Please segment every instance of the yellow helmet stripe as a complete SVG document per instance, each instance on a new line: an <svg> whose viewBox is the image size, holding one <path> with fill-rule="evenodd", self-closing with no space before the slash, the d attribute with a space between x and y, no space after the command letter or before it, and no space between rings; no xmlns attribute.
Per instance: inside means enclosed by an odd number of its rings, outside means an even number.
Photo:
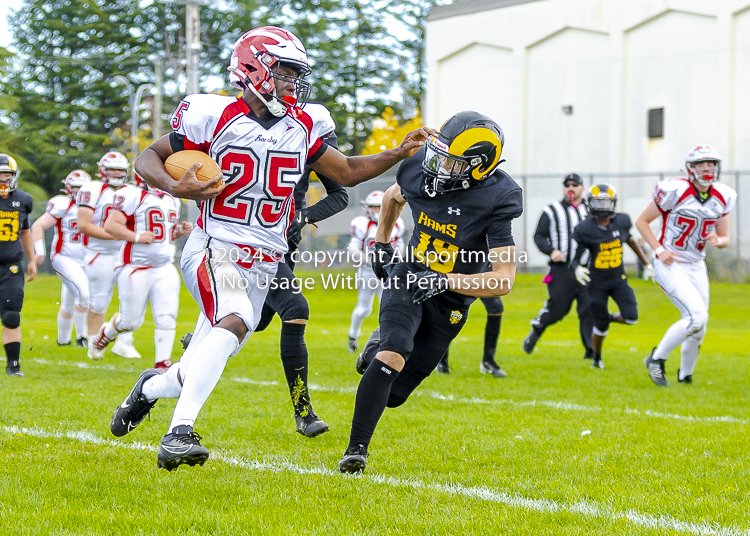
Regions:
<svg viewBox="0 0 750 536"><path fill-rule="evenodd" d="M496 133L491 130L486 128L477 127L471 128L459 134L450 145L449 150L450 153L457 156L463 155L466 150L481 141L489 141L495 145L498 149L496 152L494 161L487 167L490 169L495 166L500 157L502 149L502 144ZM475 180L481 178L481 174L479 177L474 176Z"/></svg>
<svg viewBox="0 0 750 536"><path fill-rule="evenodd" d="M616 195L614 188L610 187L609 187L607 192L609 196L609 197L613 199Z"/></svg>
<svg viewBox="0 0 750 536"><path fill-rule="evenodd" d="M601 190L599 189L598 185L593 185L595 186L592 186L590 191L593 196L598 196Z"/></svg>

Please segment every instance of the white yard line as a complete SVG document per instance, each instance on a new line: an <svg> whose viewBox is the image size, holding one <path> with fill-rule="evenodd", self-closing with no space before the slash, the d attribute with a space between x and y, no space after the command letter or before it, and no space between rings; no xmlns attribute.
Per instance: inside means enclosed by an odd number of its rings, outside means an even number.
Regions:
<svg viewBox="0 0 750 536"><path fill-rule="evenodd" d="M621 411L627 414L643 417L699 423L713 423L746 424L750 423L750 419L739 418L732 416L709 416L703 417L656 412L649 410L640 410L627 407L623 409L611 407L605 408L594 406L585 406L567 402L543 400L517 401L505 399L490 399L474 397L469 398L443 394L435 391L420 390L413 393L417 396L427 396L440 401L468 404L487 405L505 405L515 407L526 407L541 406L564 411L597 412L605 411L616 412ZM109 364L95 364L86 362L54 361L43 359L34 358L26 360L45 365L54 365L89 369L128 372ZM332 387L311 383L307 386L314 392L335 392L346 394L356 392L357 387ZM228 377L226 380L265 387L282 385L279 382L254 380L242 377Z"/></svg>
<svg viewBox="0 0 750 536"><path fill-rule="evenodd" d="M530 498L481 486L463 486L459 484L435 484L411 478L403 479L369 473L356 477L346 476L325 467L305 467L285 461L272 463L256 460L246 460L238 456L215 451L211 458L233 466L252 471L285 472L303 475L317 475L340 478L355 478L395 488L408 488L418 491L428 491L442 494L452 497L458 495L481 501L502 504L510 507L545 513L569 513L616 522L625 519L634 525L654 530L670 530L703 536L750 536L750 531L732 526L724 527L714 523L682 521L667 515L655 516L632 511L616 511L595 502L584 500L574 503L562 503L551 500ZM11 435L25 435L38 438L68 439L80 442L125 449L155 452L156 446L141 443L123 443L117 440L101 438L88 431L58 432L37 428L27 428L15 426L1 426L0 430Z"/></svg>

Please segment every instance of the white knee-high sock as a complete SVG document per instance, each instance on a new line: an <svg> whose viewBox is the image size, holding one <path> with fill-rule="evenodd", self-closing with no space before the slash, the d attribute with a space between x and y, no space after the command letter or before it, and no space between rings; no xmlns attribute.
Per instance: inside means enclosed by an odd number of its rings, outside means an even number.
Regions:
<svg viewBox="0 0 750 536"><path fill-rule="evenodd" d="M682 344L686 340L690 334L688 328L690 321L683 318L670 326L657 347L653 354L653 359L658 360L666 360L672 351Z"/></svg>
<svg viewBox="0 0 750 536"><path fill-rule="evenodd" d="M679 379L684 379L685 377L694 373L697 362L699 351L703 341L703 335L705 331L688 337L681 345L681 362L679 374Z"/></svg>
<svg viewBox="0 0 750 536"><path fill-rule="evenodd" d="M73 318L75 326L76 338L87 337L87 323L86 325L87 312L81 312L74 309L73 314Z"/></svg>
<svg viewBox="0 0 750 536"><path fill-rule="evenodd" d="M356 306L352 314L351 323L348 335L353 338L358 338L360 334L363 322L367 315L367 311Z"/></svg>
<svg viewBox="0 0 750 536"><path fill-rule="evenodd" d="M161 398L179 398L182 387L178 376L180 368L180 363L175 363L163 374L155 376L151 378L143 384L142 390L142 394L150 401Z"/></svg>
<svg viewBox="0 0 750 536"><path fill-rule="evenodd" d="M62 311L58 311L57 323L58 329L57 342L60 343L65 344L71 341L72 332L73 326L73 318L67 318L63 316Z"/></svg>
<svg viewBox="0 0 750 536"><path fill-rule="evenodd" d="M181 425L193 425L202 407L219 381L229 357L239 348L239 342L237 338L231 331L218 327L213 327L210 332L197 347L183 378L183 388L175 409L169 430Z"/></svg>
<svg viewBox="0 0 750 536"><path fill-rule="evenodd" d="M171 358L174 342L176 335L176 330L174 329L169 330L156 328L154 331L155 353L155 364Z"/></svg>

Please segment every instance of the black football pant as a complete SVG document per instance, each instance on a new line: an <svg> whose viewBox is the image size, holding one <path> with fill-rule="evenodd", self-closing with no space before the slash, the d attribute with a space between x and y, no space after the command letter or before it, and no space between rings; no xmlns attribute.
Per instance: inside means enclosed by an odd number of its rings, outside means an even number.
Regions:
<svg viewBox="0 0 750 536"><path fill-rule="evenodd" d="M574 271L569 269L565 263L551 263L549 274L551 278L547 286L549 297L540 311L539 315L532 321L532 327L541 332L550 326L563 319L570 311L573 301L577 301L577 312L579 320L579 326L580 336L587 353L592 353L592 344L591 340L594 323L591 308L591 303L586 287L579 284L575 277Z"/></svg>
<svg viewBox="0 0 750 536"><path fill-rule="evenodd" d="M611 296L618 307L620 313L627 324L635 324L638 318L637 303L634 291L629 285L624 275L602 280L593 277L587 285L588 294L591 301L591 308L594 320L594 326L600 335L606 335L610 322L608 307L608 300Z"/></svg>

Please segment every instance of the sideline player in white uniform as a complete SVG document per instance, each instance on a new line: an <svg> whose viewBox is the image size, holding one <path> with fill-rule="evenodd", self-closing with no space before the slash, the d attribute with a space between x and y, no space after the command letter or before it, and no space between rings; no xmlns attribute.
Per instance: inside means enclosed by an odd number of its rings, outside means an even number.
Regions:
<svg viewBox="0 0 750 536"><path fill-rule="evenodd" d="M374 244L384 192L379 190L375 190L369 194L363 202L367 216L358 216L351 221L351 238L348 248L351 254L361 256L362 262L358 269L357 277L358 291L358 302L352 313L351 323L349 331L348 351L352 353L358 351L358 340L363 322L372 312L375 293L380 298L383 289L382 282L373 272L369 261L371 252ZM399 217L396 222L391 233L390 243L393 248L399 250L403 253L404 246L403 237L405 227L403 219Z"/></svg>
<svg viewBox="0 0 750 536"><path fill-rule="evenodd" d="M174 241L192 230L192 223L179 223L180 203L173 196L158 189L149 189L147 184L136 175L136 185L126 185L115 193L113 208L104 225L105 231L115 238L125 241L116 270L116 278L119 291L119 312L100 328L96 338L91 341L94 355L103 356L106 346L117 338L120 333L136 331L144 323L147 302L150 302L155 326L154 334L155 348L155 369L163 372L170 366L179 306L180 278L174 265L175 249Z"/></svg>
<svg viewBox="0 0 750 536"><path fill-rule="evenodd" d="M187 96L177 107L170 121L174 132L159 139L141 153L136 163L137 172L149 183L178 197L202 200L201 215L184 248L181 259L182 277L205 317L196 327L191 341L181 360L160 376L152 369L144 371L123 403L114 412L110 428L115 437L127 434L142 421L159 398L179 398L167 434L163 437L157 456L158 466L171 470L182 464L203 464L210 455L192 428L196 418L220 378L229 357L238 353L259 322L261 309L279 261L287 249L286 233L294 212L292 193L307 163L314 170L347 187L374 178L416 151L435 130L423 128L408 134L399 147L373 156L347 157L322 143L316 123L297 104L305 100L311 86L303 79L310 71L305 49L297 37L282 28L261 27L246 33L235 43L230 60L230 81L244 92L240 98L200 94ZM184 149L202 150L214 159L223 173L204 183L195 178L196 163L176 182L166 171L163 163L171 154ZM215 187L223 176L225 186Z"/></svg>
<svg viewBox="0 0 750 536"><path fill-rule="evenodd" d="M90 297L88 319L87 318L89 340L93 340L104 322L106 312L111 300L114 286L114 274L119 252L125 242L117 240L104 231L103 226L112 208L115 191L125 185L129 170L129 162L125 156L115 151L109 151L98 162L100 179L86 183L79 191L76 201L78 208L78 230L84 234L83 243L86 248L84 260L84 269L89 280L89 289ZM126 358L140 358L141 356L133 346L132 332L119 337L117 343L112 349L113 353ZM101 355L95 354L89 344L88 358L100 359Z"/></svg>
<svg viewBox="0 0 750 536"><path fill-rule="evenodd" d="M698 145L686 157L687 178L666 180L656 184L653 199L636 221L636 227L654 252L654 267L655 279L680 311L682 318L670 326L659 344L645 360L645 364L654 383L660 386L670 385L665 376L665 361L673 350L681 345L681 361L677 382L691 384L700 348L706 333L709 305L709 282L705 263L706 245L724 249L729 243L729 225L727 215L736 206L737 194L732 188L719 182L721 157L715 149L707 145ZM662 221L658 240L648 224L661 216Z"/></svg>
<svg viewBox="0 0 750 536"><path fill-rule="evenodd" d="M48 201L45 213L34 222L31 229L37 267L43 263L45 255L44 231L54 226L54 234L50 254L51 263L62 283L60 306L57 319L58 330L57 345L67 345L71 343L73 326L75 324L77 346L87 347L86 317L89 305L89 282L83 267L85 251L82 242L82 236L77 227L78 223L77 218L78 208L75 201L79 188L92 180L85 170L73 170L63 181L65 194L55 196Z"/></svg>

